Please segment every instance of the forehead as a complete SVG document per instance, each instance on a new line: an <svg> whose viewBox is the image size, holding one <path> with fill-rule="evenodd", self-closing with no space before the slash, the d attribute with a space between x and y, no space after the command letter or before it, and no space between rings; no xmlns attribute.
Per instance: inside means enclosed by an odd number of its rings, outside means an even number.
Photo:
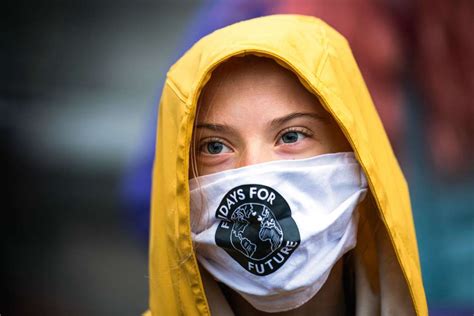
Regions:
<svg viewBox="0 0 474 316"><path fill-rule="evenodd" d="M199 108L198 120L215 116L232 115L256 114L260 111L266 113L270 110L276 114L295 111L315 112L323 116L328 116L327 112L321 106L317 98L304 87L294 73L281 66L271 59L253 56L233 57L221 65L213 72L210 80L203 89L199 103Z"/></svg>

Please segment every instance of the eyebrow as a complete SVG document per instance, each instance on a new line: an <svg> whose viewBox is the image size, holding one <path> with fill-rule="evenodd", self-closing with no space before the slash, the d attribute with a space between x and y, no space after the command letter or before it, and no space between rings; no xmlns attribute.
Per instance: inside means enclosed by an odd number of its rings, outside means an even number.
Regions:
<svg viewBox="0 0 474 316"><path fill-rule="evenodd" d="M328 123L328 119L316 113L312 113L296 112L297 113L292 113L279 118L275 118L270 122L270 126L274 128L284 124L294 119L302 117L307 117L313 119L318 120L324 123ZM215 132L224 133L231 133L235 131L234 128L227 125L220 124L204 123L200 123L196 125L196 129L207 129Z"/></svg>
<svg viewBox="0 0 474 316"><path fill-rule="evenodd" d="M316 113L296 112L297 113L292 113L288 115L278 118L272 120L270 124L271 127L276 127L284 124L294 119L302 117L307 117L313 119L318 120L324 123L328 123L328 122L327 118L321 115Z"/></svg>
<svg viewBox="0 0 474 316"><path fill-rule="evenodd" d="M201 123L196 125L196 129L208 129L215 132L226 133L230 133L234 131L235 130L231 127L227 125L219 124L203 123Z"/></svg>

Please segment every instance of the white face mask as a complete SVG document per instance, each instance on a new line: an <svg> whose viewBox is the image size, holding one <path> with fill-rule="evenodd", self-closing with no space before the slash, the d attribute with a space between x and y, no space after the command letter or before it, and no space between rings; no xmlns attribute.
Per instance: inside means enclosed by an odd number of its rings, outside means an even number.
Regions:
<svg viewBox="0 0 474 316"><path fill-rule="evenodd" d="M334 265L345 253L356 246L358 214L354 211L357 205L366 195L367 183L364 175L352 152L320 155L309 159L274 161L221 172L190 180L192 234L198 260L214 277L239 293L257 309L267 312L279 312L294 309L304 304L320 290Z"/></svg>

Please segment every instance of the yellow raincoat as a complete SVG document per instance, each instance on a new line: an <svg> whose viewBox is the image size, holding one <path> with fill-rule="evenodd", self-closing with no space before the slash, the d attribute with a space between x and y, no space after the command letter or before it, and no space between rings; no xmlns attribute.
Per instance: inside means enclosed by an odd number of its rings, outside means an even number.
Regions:
<svg viewBox="0 0 474 316"><path fill-rule="evenodd" d="M200 40L179 60L169 70L161 97L153 177L149 272L150 292L148 315L209 315L211 311L193 248L190 230L190 203L188 181L189 153L197 102L202 89L217 66L233 56L249 54L270 57L296 74L304 86L318 97L324 107L335 119L351 145L368 179L371 194L359 207L361 218L355 255L356 315L427 315L427 306L422 281L415 233L407 185L346 39L321 20L311 17L292 15L275 15L241 22L216 31Z"/></svg>

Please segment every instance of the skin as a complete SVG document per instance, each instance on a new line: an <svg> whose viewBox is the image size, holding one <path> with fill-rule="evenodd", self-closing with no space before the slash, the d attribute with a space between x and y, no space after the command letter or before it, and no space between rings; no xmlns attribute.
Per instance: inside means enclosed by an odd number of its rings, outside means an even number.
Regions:
<svg viewBox="0 0 474 316"><path fill-rule="evenodd" d="M280 66L271 59L248 56L242 58L233 58L217 68L202 92L199 104L191 151L192 175L206 175L230 169L276 160L289 159L302 159L328 153L351 151L351 147L330 114L322 107L317 98L304 87L293 73ZM322 289L308 302L302 306L289 312L272 314L273 315L340 315L344 313L344 295L342 277L342 259L335 266ZM225 297L235 314L256 315L265 315L260 311L256 310L235 292L223 285ZM212 297L208 297L212 308Z"/></svg>
<svg viewBox="0 0 474 316"><path fill-rule="evenodd" d="M315 96L305 89L294 74L269 59L255 57L233 58L221 66L214 72L211 80L205 87L200 101L193 141L193 153L199 176L226 170L275 160L307 158L322 154L347 151L351 149L340 129L327 111L325 111Z"/></svg>

